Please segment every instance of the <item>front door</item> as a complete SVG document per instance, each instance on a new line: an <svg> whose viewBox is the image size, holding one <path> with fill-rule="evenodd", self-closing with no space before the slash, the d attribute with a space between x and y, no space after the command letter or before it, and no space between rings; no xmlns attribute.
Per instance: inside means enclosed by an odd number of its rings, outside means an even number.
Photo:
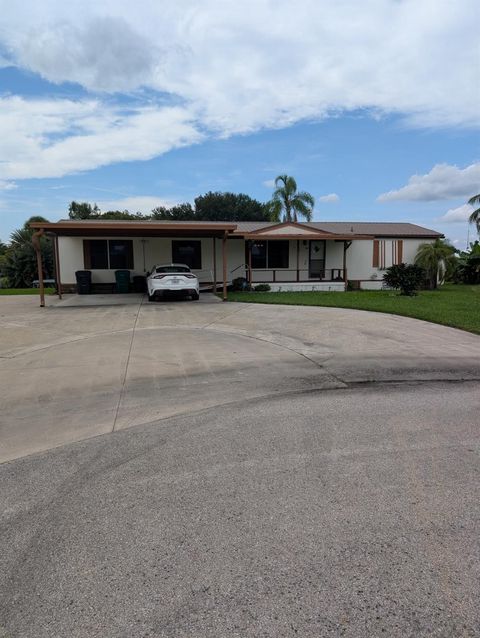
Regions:
<svg viewBox="0 0 480 638"><path fill-rule="evenodd" d="M311 240L309 247L309 278L314 279L323 279L325 276L325 240Z"/></svg>

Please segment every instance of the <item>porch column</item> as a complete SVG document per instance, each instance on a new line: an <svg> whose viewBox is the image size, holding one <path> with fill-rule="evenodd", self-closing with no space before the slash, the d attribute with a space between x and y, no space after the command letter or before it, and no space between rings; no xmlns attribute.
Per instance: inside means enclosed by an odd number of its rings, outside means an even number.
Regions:
<svg viewBox="0 0 480 638"><path fill-rule="evenodd" d="M222 252L223 274L223 301L227 301L227 258L226 254L227 240L227 231L225 231L222 240Z"/></svg>
<svg viewBox="0 0 480 638"><path fill-rule="evenodd" d="M45 307L44 283L43 278L43 268L41 252L40 238L45 233L43 228L33 234L32 238L32 242L34 249L36 253L37 266L39 285L40 307Z"/></svg>
<svg viewBox="0 0 480 638"><path fill-rule="evenodd" d="M252 285L252 240L248 240L248 282L251 287Z"/></svg>
<svg viewBox="0 0 480 638"><path fill-rule="evenodd" d="M344 288L346 292L348 288L347 267L347 251L351 244L351 241L344 241L343 244L344 244L343 259L343 266L344 284Z"/></svg>
<svg viewBox="0 0 480 638"><path fill-rule="evenodd" d="M59 299L62 299L62 295L61 278L60 269L59 250L58 237L56 234L53 238L53 242L55 259L55 271L57 288L57 292Z"/></svg>
<svg viewBox="0 0 480 638"><path fill-rule="evenodd" d="M213 244L213 293L216 294L217 286L217 274L216 253L216 238L214 237L212 238Z"/></svg>
<svg viewBox="0 0 480 638"><path fill-rule="evenodd" d="M300 244L300 240L297 239L296 244L296 252L297 250L296 257L296 281L298 282L300 281L299 274L299 256Z"/></svg>

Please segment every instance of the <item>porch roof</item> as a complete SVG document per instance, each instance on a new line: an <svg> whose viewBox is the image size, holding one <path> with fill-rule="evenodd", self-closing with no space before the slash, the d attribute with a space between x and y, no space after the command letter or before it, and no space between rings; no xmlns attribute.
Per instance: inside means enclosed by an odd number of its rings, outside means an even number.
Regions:
<svg viewBox="0 0 480 638"><path fill-rule="evenodd" d="M288 233L284 234L263 232L261 233L253 233L241 234L245 239L258 240L280 240L284 239L307 240L322 240L341 241L362 240L370 240L374 239L374 235L363 235L350 233L346 234L339 234L319 232L305 233Z"/></svg>
<svg viewBox="0 0 480 638"><path fill-rule="evenodd" d="M96 219L92 220L62 220L53 223L33 222L29 225L35 229L42 229L46 232L51 232L61 236L122 236L133 237L160 236L164 237L193 236L223 237L225 233L232 233L238 226L233 222L216 222L204 221L185 222L150 220L107 220Z"/></svg>
<svg viewBox="0 0 480 638"><path fill-rule="evenodd" d="M360 234L351 232L343 233L335 233L327 230L314 228L308 225L297 222L285 222L272 224L248 232L244 232L243 235L246 239L274 239L321 240L332 240L343 241L355 239L373 239L373 236ZM238 227L235 234L239 233Z"/></svg>

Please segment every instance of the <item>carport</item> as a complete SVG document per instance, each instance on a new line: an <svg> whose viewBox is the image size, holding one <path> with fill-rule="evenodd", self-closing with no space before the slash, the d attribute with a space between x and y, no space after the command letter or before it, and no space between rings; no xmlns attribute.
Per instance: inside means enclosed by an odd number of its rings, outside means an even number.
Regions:
<svg viewBox="0 0 480 638"><path fill-rule="evenodd" d="M40 302L41 307L45 307L42 255L41 257L39 237L44 236L51 238L54 253L55 279L57 283L57 295L62 298L62 277L59 254L59 237L73 237L89 239L121 238L128 239L140 239L145 251L145 242L154 238L168 238L211 239L211 247L213 259L212 276L212 287L215 292L219 283L219 277L218 266L220 265L223 299L227 298L228 273L227 268L227 247L228 235L236 229L237 225L231 222L184 222L149 220L109 220L94 219L90 220L62 220L58 222L34 222L30 225L35 231L32 241L36 251L39 286ZM217 240L221 241L221 264L217 263Z"/></svg>

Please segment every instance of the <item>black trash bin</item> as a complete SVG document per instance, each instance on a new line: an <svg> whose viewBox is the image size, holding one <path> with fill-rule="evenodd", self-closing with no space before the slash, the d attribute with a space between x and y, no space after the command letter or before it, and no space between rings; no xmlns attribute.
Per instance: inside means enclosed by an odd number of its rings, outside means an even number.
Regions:
<svg viewBox="0 0 480 638"><path fill-rule="evenodd" d="M133 288L135 293L144 293L146 290L146 277L142 276L134 276L133 279Z"/></svg>
<svg viewBox="0 0 480 638"><path fill-rule="evenodd" d="M84 270L80 271L76 271L75 276L76 276L77 292L79 294L91 294L91 271Z"/></svg>
<svg viewBox="0 0 480 638"><path fill-rule="evenodd" d="M117 293L128 293L130 286L130 270L115 270L116 290Z"/></svg>

